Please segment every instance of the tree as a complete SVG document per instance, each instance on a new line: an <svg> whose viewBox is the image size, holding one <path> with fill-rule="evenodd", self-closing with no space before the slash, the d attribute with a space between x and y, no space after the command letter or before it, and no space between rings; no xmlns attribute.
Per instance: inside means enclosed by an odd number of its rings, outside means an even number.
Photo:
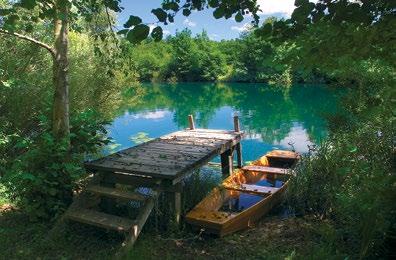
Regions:
<svg viewBox="0 0 396 260"><path fill-rule="evenodd" d="M120 4L121 0L95 0L91 1L77 0L22 0L14 2L10 0L5 8L0 9L0 33L28 41L47 50L51 54L53 61L53 77L54 93L52 115L52 128L54 136L58 139L68 138L70 132L69 103L68 54L68 33L70 29L77 30L76 21L82 19L91 20L93 15L105 10L109 17L109 10L117 13L123 10ZM167 0L162 3L162 8L153 9L152 13L158 18L158 23L172 23L177 13L181 11L185 16L189 16L192 10L202 10L206 8L214 8L213 16L218 19L223 17L227 19L235 14L235 20L239 22L243 20L245 14L252 14L255 24L259 21L257 0L244 0L240 1L226 0L209 0L193 1L187 0L183 3L179 0ZM150 33L149 25L143 23L141 18L131 15L125 24L125 28L117 33L125 36L132 43L136 44L147 38ZM53 29L53 35L52 44L48 44L44 39L39 40L27 35L34 33L34 26L38 22ZM152 38L159 42L163 36L162 28L158 26L151 31ZM109 18L109 29L113 32L112 25Z"/></svg>

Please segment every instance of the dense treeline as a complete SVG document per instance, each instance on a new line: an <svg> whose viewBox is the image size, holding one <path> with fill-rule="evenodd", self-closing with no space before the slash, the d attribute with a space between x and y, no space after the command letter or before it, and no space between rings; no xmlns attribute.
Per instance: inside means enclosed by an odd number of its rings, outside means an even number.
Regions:
<svg viewBox="0 0 396 260"><path fill-rule="evenodd" d="M144 82L168 82L201 81L256 82L262 82L287 86L294 82L323 82L325 78L314 70L302 74L300 68L284 62L294 50L291 42L287 42L281 45L276 45L258 36L252 31L243 33L238 39L230 40L214 41L210 39L205 31L194 36L189 29L185 29L161 42L150 40L141 46L127 48L127 55L132 57L140 80ZM270 19L266 22L275 21Z"/></svg>

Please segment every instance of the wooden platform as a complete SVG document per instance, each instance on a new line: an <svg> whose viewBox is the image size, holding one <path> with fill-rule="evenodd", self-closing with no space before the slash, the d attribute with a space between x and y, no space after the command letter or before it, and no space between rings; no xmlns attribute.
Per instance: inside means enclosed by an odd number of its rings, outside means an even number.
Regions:
<svg viewBox="0 0 396 260"><path fill-rule="evenodd" d="M172 133L134 147L123 150L100 159L86 163L85 166L88 170L95 170L126 173L164 180L170 180L174 184L180 181L185 175L207 163L215 157L232 148L240 142L242 133L233 131L201 129L195 129L193 130L185 130Z"/></svg>
<svg viewBox="0 0 396 260"><path fill-rule="evenodd" d="M195 170L206 164L216 156L221 154L222 172L228 174L232 173L234 149L237 153L238 166L242 166L241 147L240 142L242 137L237 116L234 117L235 131L202 129L195 129L192 116L189 115L190 129L176 132L157 138L153 140L115 153L93 161L87 162L85 166L88 172L96 173L83 192L76 197L73 203L65 214L65 218L71 220L121 232L127 234L124 248L128 249L133 245L153 209L160 192L170 192L174 194L174 202L175 220L179 223L181 212L181 205L182 179ZM136 217L132 219L127 216L119 216L117 211L113 211L115 204L129 202L141 206L134 209ZM151 191L146 194L139 193L139 188L145 188Z"/></svg>

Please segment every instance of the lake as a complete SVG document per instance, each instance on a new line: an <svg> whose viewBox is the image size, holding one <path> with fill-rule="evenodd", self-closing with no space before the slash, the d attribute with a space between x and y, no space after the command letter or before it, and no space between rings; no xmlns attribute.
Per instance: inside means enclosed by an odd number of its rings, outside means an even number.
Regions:
<svg viewBox="0 0 396 260"><path fill-rule="evenodd" d="M177 84L144 84L139 91L140 98L133 102L126 101L118 111L108 130L115 144L110 148L114 151L129 147L159 136L188 127L188 114L194 115L196 127L216 129L233 129L233 116L236 112L240 118L241 128L246 134L242 144L244 161L253 160L273 149L293 149L304 154L308 151L308 145L317 144L327 136L327 129L325 115L335 113L339 96L337 92L321 85L294 85L290 89L273 87L263 84L229 83L179 83ZM136 89L124 95L136 95Z"/></svg>

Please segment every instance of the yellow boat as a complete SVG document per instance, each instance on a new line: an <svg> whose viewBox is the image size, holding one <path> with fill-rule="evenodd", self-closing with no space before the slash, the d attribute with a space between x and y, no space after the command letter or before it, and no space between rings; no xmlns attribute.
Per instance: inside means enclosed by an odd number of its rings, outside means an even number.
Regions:
<svg viewBox="0 0 396 260"><path fill-rule="evenodd" d="M249 165L236 170L227 178L223 181L222 185L216 188L193 209L186 216L186 223L203 228L207 233L211 233L223 236L248 227L259 219L269 211L272 207L280 202L287 187L292 173L292 168L296 163L299 157L297 153L289 151L278 150L274 150Z"/></svg>

